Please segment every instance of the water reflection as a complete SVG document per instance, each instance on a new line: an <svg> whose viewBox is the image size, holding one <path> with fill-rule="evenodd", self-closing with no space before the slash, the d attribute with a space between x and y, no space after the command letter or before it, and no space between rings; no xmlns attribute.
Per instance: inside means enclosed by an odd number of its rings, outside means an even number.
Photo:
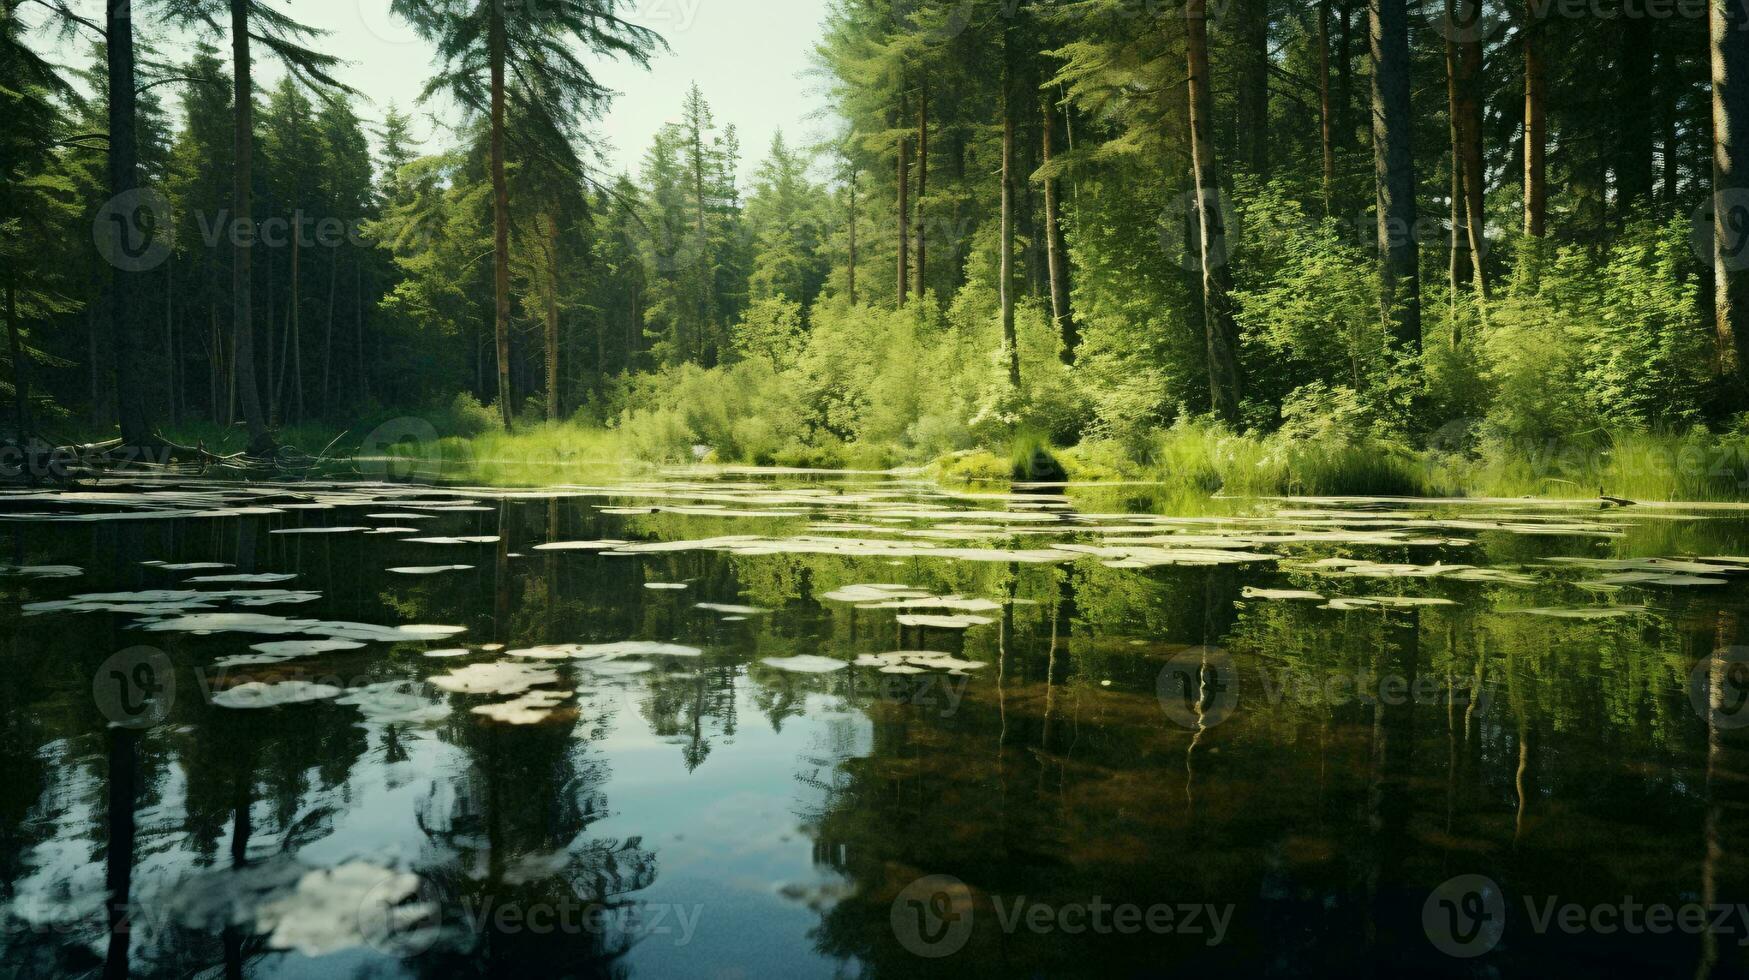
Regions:
<svg viewBox="0 0 1749 980"><path fill-rule="evenodd" d="M1598 930L1590 911L1629 903L1733 907L1748 899L1749 735L1738 725L1744 666L1714 652L1742 645L1749 525L1737 511L1672 509L1636 515L1466 504L1222 502L1162 521L1115 500L949 496L897 483L672 484L518 493L331 487L179 490L103 500L0 499L15 567L78 566L79 577L17 574L0 581L7 684L0 685L0 960L19 973L116 976L421 975L1100 975L1212 970L1295 975L1412 969L1435 974L1632 967L1724 977L1743 970L1749 917L1718 929ZM178 693L164 723L138 730L112 725L91 684L110 654L145 641L170 658ZM203 620L212 629L142 629L181 615L159 591L191 589L192 563L298 577L277 587L314 596L191 611L275 618ZM444 691L429 678L500 661L542 666L555 701L530 724L505 724L472 711L505 696ZM1467 875L1498 886L1504 926L1475 960L1451 956L1429 934L1440 885ZM1608 582L1596 559L1711 559L1725 585ZM262 641L359 634L362 646L220 668ZM273 707L238 709L212 697L243 682L334 693ZM634 656L532 656L534 647L647 641ZM467 628L456 636L357 633L407 623ZM418 533L272 533L395 523ZM103 612L26 606L101 594ZM1588 911L1576 930L1537 917L1571 904ZM433 575L390 574L388 568L454 566ZM1645 574L1705 576L1653 564Z"/></svg>

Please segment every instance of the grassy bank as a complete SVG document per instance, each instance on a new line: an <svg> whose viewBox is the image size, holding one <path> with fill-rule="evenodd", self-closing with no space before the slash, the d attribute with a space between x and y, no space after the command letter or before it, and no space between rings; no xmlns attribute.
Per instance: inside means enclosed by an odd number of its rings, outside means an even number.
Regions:
<svg viewBox="0 0 1749 980"><path fill-rule="evenodd" d="M1595 498L1600 492L1640 500L1749 500L1749 434L1599 432L1531 445L1484 445L1461 450L1415 449L1378 439L1329 438L1297 439L1282 435L1235 434L1212 425L1190 422L1159 431L1140 447L1095 440L1060 448L1030 433L1000 444L922 459L896 448L841 445L778 458L728 458L709 447L692 445L684 432L662 441L645 432L570 423L524 425L512 433L440 412L417 415L383 414L345 430L316 425L285 428L280 441L312 453L333 444L333 454L362 456L366 475L433 477L510 485L590 481L688 464L773 466L804 469L913 470L944 482L1146 482L1184 494L1478 496ZM167 428L170 438L224 452L242 450L247 440L242 428L198 425Z"/></svg>
<svg viewBox="0 0 1749 980"><path fill-rule="evenodd" d="M723 458L705 448L655 452L620 430L561 424L441 439L435 448L447 474L483 482L530 483L600 479L606 470L695 463L837 469L889 469L912 466L943 482L1009 482L1018 479L1083 482L1147 481L1181 493L1241 495L1346 495L1595 497L1600 493L1645 500L1749 500L1749 436L1628 432L1592 434L1580 439L1523 446L1493 445L1461 451L1415 450L1382 441L1296 440L1280 436L1237 435L1209 425L1182 425L1164 430L1139 450L1097 440L1059 449L1028 435L1008 444L950 454L931 460L909 458L894 448L850 447L805 458L779 460ZM1041 456L1061 466L1058 473L1040 465Z"/></svg>

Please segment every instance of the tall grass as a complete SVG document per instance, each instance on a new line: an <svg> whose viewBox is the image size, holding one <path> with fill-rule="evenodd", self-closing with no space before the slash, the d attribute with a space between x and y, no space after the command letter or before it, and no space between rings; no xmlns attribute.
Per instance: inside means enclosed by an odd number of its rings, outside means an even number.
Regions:
<svg viewBox="0 0 1749 980"><path fill-rule="evenodd" d="M632 445L621 432L567 423L543 423L509 432L498 429L467 437L445 437L438 442L432 455L444 477L471 482L529 486L557 483L590 482L649 471L651 465L638 459Z"/></svg>
<svg viewBox="0 0 1749 980"><path fill-rule="evenodd" d="M1186 423L1162 431L1150 446L1141 466L1155 480L1212 494L1241 495L1417 495L1448 492L1440 473L1425 461L1400 448L1379 441L1296 440L1235 434L1214 425Z"/></svg>
<svg viewBox="0 0 1749 980"><path fill-rule="evenodd" d="M1599 493L1645 501L1729 501L1749 499L1749 433L1669 432L1601 429L1569 439L1527 444L1488 443L1464 454L1414 450L1383 440L1344 438L1293 439L1282 435L1237 434L1207 422L1184 422L1159 431L1140 447L1099 440L1061 449L1037 432L1020 431L1007 444L950 454L931 461L908 456L897 448L839 444L796 458L724 458L712 453L706 462L879 470L927 464L927 472L946 483L1063 479L1084 483L1147 481L1176 496L1370 495L1595 498ZM572 422L524 424L512 432L476 424L469 412L455 409L413 417L448 435L374 447L401 475L511 485L586 482L651 471L654 466L696 462L689 450L681 454L679 433L654 434L649 425L605 428ZM284 427L276 433L282 443L312 453L353 454L377 432L409 417L386 412L345 429L317 423ZM248 442L244 427L195 422L165 428L166 437L221 453L242 451ZM1061 465L1063 472L1040 472L1041 460Z"/></svg>
<svg viewBox="0 0 1749 980"><path fill-rule="evenodd" d="M1600 493L1639 500L1749 500L1749 436L1695 431L1682 434L1638 431L1598 432L1579 439L1533 446L1487 445L1470 455L1414 450L1382 441L1293 440L1275 436L1236 435L1211 425L1183 424L1161 432L1141 466L1151 477L1165 484L1229 495L1371 495L1596 498Z"/></svg>

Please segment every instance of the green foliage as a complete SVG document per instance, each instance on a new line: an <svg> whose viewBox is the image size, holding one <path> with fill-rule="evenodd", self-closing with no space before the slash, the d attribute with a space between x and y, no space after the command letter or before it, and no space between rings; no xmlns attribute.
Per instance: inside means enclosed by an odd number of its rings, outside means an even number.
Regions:
<svg viewBox="0 0 1749 980"><path fill-rule="evenodd" d="M735 352L742 358L765 360L776 372L794 367L806 342L801 305L780 296L754 300L733 331Z"/></svg>
<svg viewBox="0 0 1749 980"><path fill-rule="evenodd" d="M449 407L444 431L448 434L464 437L471 437L503 429L502 414L492 407L483 404L471 392L461 392L456 395Z"/></svg>

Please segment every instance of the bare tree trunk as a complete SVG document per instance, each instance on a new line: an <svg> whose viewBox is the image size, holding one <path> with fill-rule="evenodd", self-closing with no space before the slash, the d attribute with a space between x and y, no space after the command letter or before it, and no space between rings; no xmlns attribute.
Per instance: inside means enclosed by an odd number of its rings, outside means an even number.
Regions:
<svg viewBox="0 0 1749 980"><path fill-rule="evenodd" d="M339 248L331 250L330 277L324 340L321 364L321 381L319 397L322 411L327 417L333 417L330 389L331 372L335 331L335 314L338 272Z"/></svg>
<svg viewBox="0 0 1749 980"><path fill-rule="evenodd" d="M273 261L268 260L268 315L261 320L268 329L266 348L268 348L268 422L276 426L285 424L285 367L292 362L292 309L288 303L285 307L285 324L280 329L280 354L273 353Z"/></svg>
<svg viewBox="0 0 1749 980"><path fill-rule="evenodd" d="M545 348L546 412L548 421L557 422L560 417L559 374L559 339L560 315L558 299L559 255L559 229L555 218L549 213L546 219L547 280L544 298L545 304Z"/></svg>
<svg viewBox="0 0 1749 980"><path fill-rule="evenodd" d="M9 269L6 285L5 297L9 348L10 352L17 428L16 437L20 447L27 445L34 428L30 410L28 367L18 319L15 278Z"/></svg>
<svg viewBox="0 0 1749 980"><path fill-rule="evenodd" d="M1623 215L1652 200L1654 181L1654 93L1657 83L1654 73L1654 46L1657 33L1646 31L1642 25L1618 17L1613 26L1619 32L1617 56L1609 74L1615 88L1609 99L1615 131L1614 164L1616 199Z"/></svg>
<svg viewBox="0 0 1749 980"><path fill-rule="evenodd" d="M108 415L103 395L100 344L99 308L101 301L97 304L93 304L87 311L88 345L88 370L90 393L90 416L93 424L103 424L107 419Z"/></svg>
<svg viewBox="0 0 1749 980"><path fill-rule="evenodd" d="M215 424L224 425L228 421L221 415L220 396L226 371L224 361L224 343L222 333L218 324L216 306L208 306L208 331L210 347L209 356L209 407L210 417Z"/></svg>
<svg viewBox="0 0 1749 980"><path fill-rule="evenodd" d="M1486 178L1483 146L1483 121L1480 94L1483 54L1479 30L1483 0L1460 0L1467 15L1466 30L1457 45L1456 107L1463 164L1461 168L1466 230L1475 284L1484 299L1490 293L1485 261L1489 249L1486 242L1485 191Z"/></svg>
<svg viewBox="0 0 1749 980"><path fill-rule="evenodd" d="M1056 121L1056 103L1053 93L1047 91L1042 97L1042 156L1046 176L1044 180L1045 231L1052 312L1062 345L1061 358L1065 364L1074 364L1079 341L1078 327L1074 319L1070 303L1068 257L1061 227L1059 182L1052 170Z"/></svg>
<svg viewBox="0 0 1749 980"><path fill-rule="evenodd" d="M109 0L106 16L109 118L108 179L111 198L137 191L139 184L136 119L137 105L132 0ZM115 369L115 402L122 439L128 446L146 446L153 440L153 426L142 395L141 372L136 356L140 346L140 279L144 272L118 265L112 269L110 300L110 343ZM116 227L116 234L130 237L132 228Z"/></svg>
<svg viewBox="0 0 1749 980"><path fill-rule="evenodd" d="M172 255L165 268L165 337L167 366L165 374L166 382L166 408L172 427L177 424L179 416L179 397L180 393L175 323L175 307L176 287Z"/></svg>
<svg viewBox="0 0 1749 980"><path fill-rule="evenodd" d="M248 0L230 0L231 15L235 128L234 135L233 208L236 220L247 232L236 248L233 270L233 315L234 325L233 386L242 404L242 412L249 431L251 452L266 453L273 449L273 439L262 408L256 383L253 323L252 261L255 228L252 204L253 112Z"/></svg>
<svg viewBox="0 0 1749 980"><path fill-rule="evenodd" d="M910 176L909 141L905 135L900 135L897 148L897 229L898 235L897 258L897 304L900 308L905 305L910 286L909 239L910 202L909 198ZM903 118L905 106L901 98L900 117Z"/></svg>
<svg viewBox="0 0 1749 980"><path fill-rule="evenodd" d="M1369 0L1370 55L1373 68L1373 127L1378 206L1378 239L1381 262L1381 311L1387 333L1398 347L1418 354L1422 343L1413 149L1407 0Z"/></svg>
<svg viewBox="0 0 1749 980"><path fill-rule="evenodd" d="M848 298L851 305L855 306L857 302L857 286L856 282L857 264L857 223L856 198L857 170L853 167L850 173L848 191L849 210L848 221Z"/></svg>
<svg viewBox="0 0 1749 980"><path fill-rule="evenodd" d="M1524 233L1528 236L1542 238L1546 232L1547 193L1546 176L1547 124L1544 68L1541 41L1543 27L1537 0L1526 0L1526 21L1522 32L1523 44L1525 106L1524 111L1524 170L1523 189Z"/></svg>
<svg viewBox="0 0 1749 980"><path fill-rule="evenodd" d="M1318 7L1317 43L1319 68L1318 89L1319 96L1322 173L1322 193L1324 213L1327 218L1332 212L1335 174L1334 121L1331 87L1329 27L1332 0L1320 0Z"/></svg>
<svg viewBox="0 0 1749 980"><path fill-rule="evenodd" d="M362 283L364 265L355 255L355 293L354 316L355 340L358 362L359 397L361 406L369 403L371 396L371 390L368 367L370 360L366 355L366 347L364 331L364 309Z"/></svg>
<svg viewBox="0 0 1749 980"><path fill-rule="evenodd" d="M305 420L305 404L301 354L301 248L294 235L291 263L291 282L289 320L290 367L293 387L294 420L299 424Z"/></svg>
<svg viewBox="0 0 1749 980"><path fill-rule="evenodd" d="M1003 344L1007 356L1010 383L1016 387L1021 383L1020 358L1016 331L1013 256L1015 239L1014 182L1015 127L1010 59L1010 28L1004 25L1002 37L1001 107L1002 122L999 257L999 299Z"/></svg>
<svg viewBox="0 0 1749 980"><path fill-rule="evenodd" d="M927 261L925 199L927 191L928 163L928 150L929 93L926 79L920 83L917 123L917 190L915 228L915 295L920 302L925 298Z"/></svg>
<svg viewBox="0 0 1749 980"><path fill-rule="evenodd" d="M509 233L509 200L505 164L505 65L506 51L502 6L493 2L489 17L490 103L490 165L494 207L494 276L495 298L494 332L497 362L497 389L501 412L506 430L514 428L514 407L512 401L510 374L510 321L511 311Z"/></svg>
<svg viewBox="0 0 1749 980"><path fill-rule="evenodd" d="M1242 14L1239 63L1239 89L1237 96L1238 121L1241 129L1240 143L1246 166L1259 178L1266 180L1270 176L1268 52L1270 19L1269 0L1240 0Z"/></svg>
<svg viewBox="0 0 1749 980"><path fill-rule="evenodd" d="M1337 88L1334 113L1338 138L1342 146L1348 147L1354 144L1356 132L1353 116L1354 97L1353 84L1353 37L1354 21L1353 0L1340 0L1340 24L1337 66Z"/></svg>
<svg viewBox="0 0 1749 980"><path fill-rule="evenodd" d="M1450 172L1448 284L1448 304L1454 315L1460 292L1474 280L1474 268L1468 228L1468 204L1464 191L1465 155L1463 149L1463 129L1459 90L1459 75L1457 43L1448 36L1444 43L1446 78ZM1453 23L1454 0L1445 0L1445 12L1448 23Z"/></svg>
<svg viewBox="0 0 1749 980"><path fill-rule="evenodd" d="M1736 0L1711 0L1709 17L1712 79L1714 253L1716 344L1716 373L1721 377L1742 379L1749 370L1749 352L1744 351L1749 332L1749 235L1743 229L1749 226L1749 29L1749 14Z"/></svg>
<svg viewBox="0 0 1749 980"><path fill-rule="evenodd" d="M1205 327L1205 337L1212 410L1218 419L1231 426L1240 422L1240 382L1237 361L1237 333L1230 304L1230 277L1226 262L1226 235L1220 203L1219 176L1210 127L1213 105L1207 34L1207 0L1186 0L1185 13L1191 152L1198 221L1198 234Z"/></svg>

